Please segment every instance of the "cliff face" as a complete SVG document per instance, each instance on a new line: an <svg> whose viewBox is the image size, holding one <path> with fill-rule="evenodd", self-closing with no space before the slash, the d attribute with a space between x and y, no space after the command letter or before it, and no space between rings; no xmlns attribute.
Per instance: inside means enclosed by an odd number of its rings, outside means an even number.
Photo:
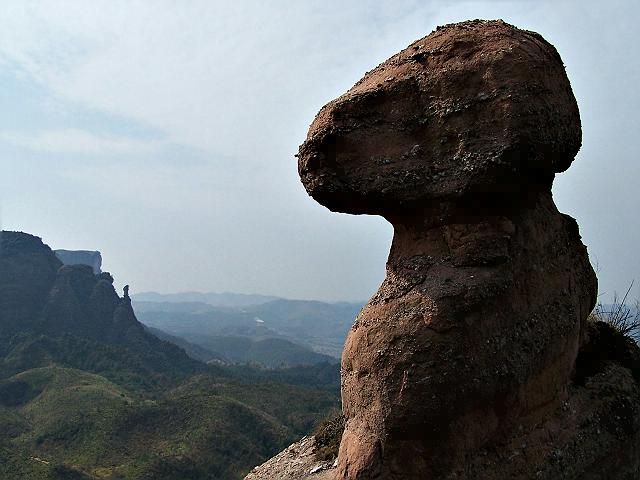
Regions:
<svg viewBox="0 0 640 480"><path fill-rule="evenodd" d="M0 309L3 317L1 326L5 335L21 331L31 331L35 333L60 334L67 333L108 341L117 335L113 324L125 322L134 327L143 328L135 319L128 299L119 297L112 286L113 279L109 273L94 274L92 267L84 264L64 265L55 253L37 237L19 232L3 232L0 236Z"/></svg>
<svg viewBox="0 0 640 480"><path fill-rule="evenodd" d="M348 92L320 109L299 152L299 173L306 190L316 200L334 211L383 215L395 227L385 282L358 316L346 342L342 360L342 408L347 421L340 448L336 479L513 478L634 478L638 473L639 389L628 370L614 366L590 375L590 381L578 386L570 381L581 343L588 335L587 317L596 303L597 283L575 221L557 210L550 193L554 175L569 168L581 144L581 126L577 105L558 52L538 34L521 30L500 21L471 21L439 28L371 71ZM625 415L611 416L614 402L607 390L612 387ZM607 468L596 467L600 459L607 459Z"/></svg>
<svg viewBox="0 0 640 480"><path fill-rule="evenodd" d="M126 360L143 371L154 372L170 371L174 369L197 369L197 362L191 361L182 350L149 334L137 320L129 296L119 297L113 286L113 277L108 273L94 274L93 267L86 265L64 265L49 247L37 237L24 233L3 231L0 236L0 353L9 354L11 349L22 352L16 369L38 366L51 360L81 365L83 358L99 357L91 348L106 348L103 354L111 358L118 357L118 349L124 349L119 356L134 355ZM51 342L64 337L64 348Z"/></svg>
<svg viewBox="0 0 640 480"><path fill-rule="evenodd" d="M39 322L42 310L47 302L48 295L55 282L58 269L63 265L38 237L16 232L0 232L0 316L0 335L9 335L21 330L34 329Z"/></svg>

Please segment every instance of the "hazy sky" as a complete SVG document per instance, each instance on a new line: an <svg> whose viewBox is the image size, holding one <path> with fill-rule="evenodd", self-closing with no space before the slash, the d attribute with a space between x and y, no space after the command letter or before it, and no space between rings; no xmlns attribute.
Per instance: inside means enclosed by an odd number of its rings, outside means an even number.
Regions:
<svg viewBox="0 0 640 480"><path fill-rule="evenodd" d="M583 239L598 270L602 299L640 276L638 204L640 115L639 26L640 1L605 1L398 1L210 1L4 1L0 10L0 192L3 228L35 233L53 248L96 249L103 253L105 267L115 275L119 285L131 283L132 292L202 290L273 294L297 298L367 299L381 282L392 231L384 219L333 214L308 198L297 177L295 154L316 112L323 104L345 91L367 71L440 24L475 18L501 18L518 26L540 32L557 47L565 63L581 110L584 138L582 150L572 168L557 178L553 191L560 210L578 218Z"/></svg>

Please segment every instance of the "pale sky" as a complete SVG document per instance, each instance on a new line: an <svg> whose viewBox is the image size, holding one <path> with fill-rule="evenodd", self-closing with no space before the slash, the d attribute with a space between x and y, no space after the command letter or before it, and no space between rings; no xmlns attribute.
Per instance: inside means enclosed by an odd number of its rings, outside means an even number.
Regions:
<svg viewBox="0 0 640 480"><path fill-rule="evenodd" d="M105 268L114 274L119 285L130 283L132 292L229 291L332 300L368 299L382 281L392 230L382 218L333 214L309 199L298 179L294 156L316 112L325 103L344 92L367 71L441 24L475 18L500 19L540 33L557 48L565 63L581 111L584 141L574 165L555 180L554 195L560 210L576 218L599 275L602 300L640 277L638 206L640 111L638 46L640 2L633 0L389 1L305 0L245 1L30 1L4 0L0 12L0 196L3 228L36 234L53 248L101 250Z"/></svg>

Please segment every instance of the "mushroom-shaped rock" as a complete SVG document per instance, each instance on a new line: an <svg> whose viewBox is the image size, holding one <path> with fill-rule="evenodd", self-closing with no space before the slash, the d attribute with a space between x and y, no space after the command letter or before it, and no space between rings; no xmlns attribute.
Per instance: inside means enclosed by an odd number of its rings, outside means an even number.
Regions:
<svg viewBox="0 0 640 480"><path fill-rule="evenodd" d="M345 94L323 107L312 124L307 138L299 152L299 172L304 186L314 199L334 211L388 215L430 203L466 198L474 203L477 194L519 195L533 188L549 191L555 173L568 169L582 142L578 108L558 52L538 34L515 28L501 21L472 21L440 28L429 36L417 41L370 72Z"/></svg>
<svg viewBox="0 0 640 480"><path fill-rule="evenodd" d="M342 400L347 421L339 456L337 479L404 479L446 478L484 447L548 417L567 396L567 387L588 315L596 302L597 282L574 220L558 212L550 195L554 174L568 169L581 144L579 112L558 52L538 34L521 30L500 21L471 21L440 28L375 68L344 95L326 105L317 116L299 153L299 174L310 196L334 211L383 215L395 226L385 282L360 313L348 337L342 357Z"/></svg>

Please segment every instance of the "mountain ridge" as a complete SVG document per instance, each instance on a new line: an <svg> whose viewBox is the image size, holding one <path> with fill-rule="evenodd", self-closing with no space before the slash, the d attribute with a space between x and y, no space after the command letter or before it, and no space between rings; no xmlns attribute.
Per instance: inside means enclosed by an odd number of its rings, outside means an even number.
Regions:
<svg viewBox="0 0 640 480"><path fill-rule="evenodd" d="M340 358L345 338L363 304L346 302L330 303L315 301L277 299L262 304L238 308L213 306L200 302L163 302L137 301L134 296L133 306L141 322L150 327L157 328L171 334L210 349L206 344L206 337L247 337L260 340L268 337L284 339L320 354Z"/></svg>

